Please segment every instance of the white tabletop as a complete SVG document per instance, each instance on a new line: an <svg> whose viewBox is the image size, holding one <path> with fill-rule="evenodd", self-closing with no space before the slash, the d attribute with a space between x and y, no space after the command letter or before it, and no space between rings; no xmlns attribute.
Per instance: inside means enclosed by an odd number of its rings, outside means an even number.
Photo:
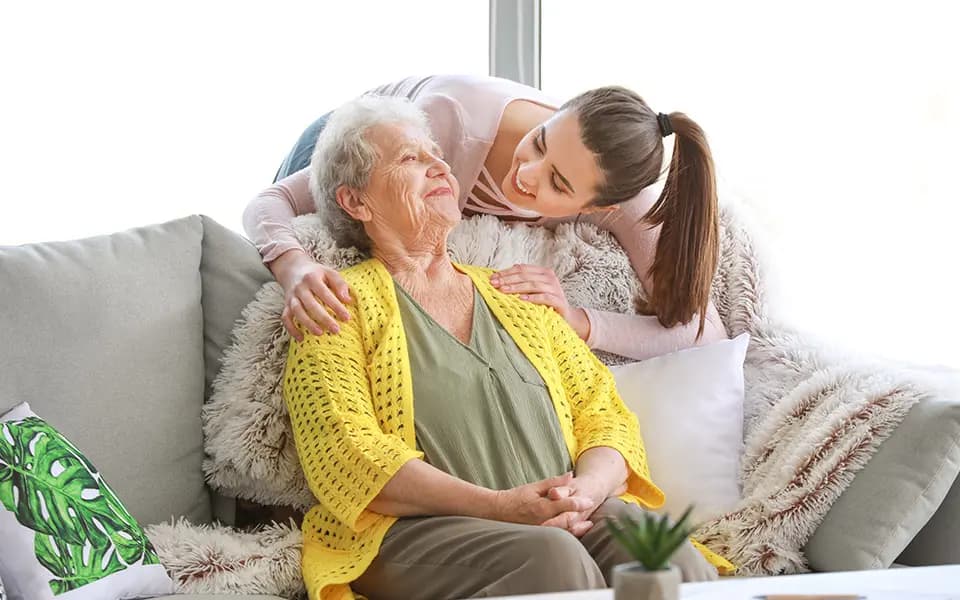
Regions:
<svg viewBox="0 0 960 600"><path fill-rule="evenodd" d="M747 600L757 595L793 593L804 594L828 593L847 594L859 594L871 600L960 600L960 565L902 568L868 571L857 571L751 578L726 578L713 582L681 584L681 598L685 600ZM503 597L499 600L613 600L613 591L608 589L589 591Z"/></svg>

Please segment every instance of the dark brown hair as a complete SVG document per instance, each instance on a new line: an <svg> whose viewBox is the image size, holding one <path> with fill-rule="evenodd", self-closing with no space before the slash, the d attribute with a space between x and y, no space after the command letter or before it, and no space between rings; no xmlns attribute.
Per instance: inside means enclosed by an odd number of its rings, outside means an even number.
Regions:
<svg viewBox="0 0 960 600"><path fill-rule="evenodd" d="M686 324L699 314L698 338L703 334L712 281L719 258L718 209L714 165L705 134L697 124L683 113L669 113L669 120L675 135L674 148L662 194L644 218L652 227L661 226L654 259L649 274L654 285L640 311L656 315L664 327ZM604 177L593 204L600 206L618 204L634 198L640 191L656 182L662 172L664 149L662 134L657 116L638 94L622 87L612 86L590 90L568 101L560 109L573 109L578 116L582 139L587 148L595 154Z"/></svg>

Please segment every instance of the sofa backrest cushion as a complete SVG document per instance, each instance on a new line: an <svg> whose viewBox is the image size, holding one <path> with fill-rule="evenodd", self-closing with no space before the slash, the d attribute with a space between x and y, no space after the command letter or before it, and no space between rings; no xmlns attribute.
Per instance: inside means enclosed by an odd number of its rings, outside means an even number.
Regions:
<svg viewBox="0 0 960 600"><path fill-rule="evenodd" d="M256 293L264 283L273 280L273 276L263 264L259 253L251 242L206 216L202 216L203 230L202 256L200 267L202 286L203 325L205 376L205 400L210 399L214 379L220 370L223 353L233 342L233 326L240 319L243 308L252 301ZM236 517L236 503L234 498L221 495L212 489L213 517L227 524L234 524Z"/></svg>
<svg viewBox="0 0 960 600"><path fill-rule="evenodd" d="M213 382L220 369L223 352L233 343L233 329L243 310L253 299L263 284L274 280L273 276L263 264L259 253L251 242L206 216L202 216L203 228L203 251L200 268L202 280L202 301L204 321L205 396L208 400L212 392Z"/></svg>
<svg viewBox="0 0 960 600"><path fill-rule="evenodd" d="M203 228L199 215L170 222L83 240L0 247L0 414L24 401L87 454L138 521L146 525L184 516L196 523L210 522L211 497L202 477L203 446L200 413L205 391L200 265Z"/></svg>

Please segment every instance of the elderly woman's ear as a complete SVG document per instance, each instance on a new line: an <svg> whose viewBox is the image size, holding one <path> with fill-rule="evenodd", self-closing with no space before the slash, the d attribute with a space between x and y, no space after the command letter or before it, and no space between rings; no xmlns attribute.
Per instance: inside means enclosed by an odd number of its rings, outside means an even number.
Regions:
<svg viewBox="0 0 960 600"><path fill-rule="evenodd" d="M362 201L360 191L350 187L343 185L336 190L336 202L347 214L355 220L364 222L372 220L372 214L367 205Z"/></svg>

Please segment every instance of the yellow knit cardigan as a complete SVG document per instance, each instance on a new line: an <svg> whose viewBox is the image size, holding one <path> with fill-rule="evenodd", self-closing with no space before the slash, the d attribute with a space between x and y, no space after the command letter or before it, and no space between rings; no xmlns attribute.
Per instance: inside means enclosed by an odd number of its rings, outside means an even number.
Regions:
<svg viewBox="0 0 960 600"><path fill-rule="evenodd" d="M310 600L354 599L348 584L362 575L377 554L384 535L396 519L365 509L406 461L424 456L416 451L411 375L406 342L392 278L380 261L372 259L341 272L354 294L350 320L342 324L339 335L307 335L303 343L291 341L283 387L299 457L308 485L319 503L306 514L303 523L303 573ZM570 455L576 460L585 450L602 445L618 449L629 465L628 491L621 498L654 509L664 504L664 494L650 479L636 417L622 404L611 374L555 311L497 291L489 282L490 269L458 265L457 269L470 276L486 303L543 378L553 402ZM730 563L701 546L703 554L724 573L734 569Z"/></svg>

